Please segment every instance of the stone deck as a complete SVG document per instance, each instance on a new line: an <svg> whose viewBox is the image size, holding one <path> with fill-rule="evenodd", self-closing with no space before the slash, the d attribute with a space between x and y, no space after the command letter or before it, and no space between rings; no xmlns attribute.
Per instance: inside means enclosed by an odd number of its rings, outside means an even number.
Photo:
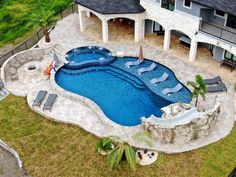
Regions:
<svg viewBox="0 0 236 177"><path fill-rule="evenodd" d="M220 70L218 64L209 59L202 57L205 53L199 53L198 59L196 63L189 63L187 59L188 58L185 50L175 45L175 41L173 42L173 46L170 52L166 52L161 49L161 43L156 36L149 36L142 42L138 43L134 43L132 37L128 37L127 35L132 35L133 33L126 34L126 29L122 30L122 26L116 28L111 26L111 33L114 34L110 37L111 42L105 44L101 42L101 33L99 30L99 23L96 18L89 19L89 30L83 33L82 34L79 30L78 14L73 14L58 22L55 29L52 31L51 35L53 43L59 44L64 51L77 47L91 45L103 46L114 52L123 50L126 56L138 56L139 45L143 46L145 58L152 59L165 65L173 70L179 80L185 84L190 80L194 80L196 74L201 73L206 78L210 78L216 75L221 75L228 89L228 93L223 92L218 94L220 99L222 100L222 109L219 120L208 136L184 145L176 144L164 144L158 141L154 141L154 145L150 148L145 143L135 141L132 137L136 132L142 131L141 126L131 127L126 127L118 125L115 128L106 124L98 117L96 113L82 103L63 96L58 92L58 98L51 112L49 111L42 111L42 108L34 107L33 110L46 117L54 120L77 125L89 132L94 134L100 137L113 135L118 136L122 139L127 141L134 146L138 147L147 148L168 153L175 153L187 151L201 147L217 141L230 133L234 124L234 87L232 83L235 82L235 72L231 73L223 68ZM56 92L51 82L43 75L42 70L43 67L47 66L51 58L49 57L39 63L40 69L32 75L25 72L23 65L18 71L19 81L7 81L6 86L12 93L23 96L27 95L27 99L30 107L39 89L45 89L49 92ZM203 104L209 106L213 105L216 94L207 94L207 100ZM205 61L203 68L200 61ZM43 42L39 43L42 47ZM116 35L116 38L111 37ZM115 34L117 30L119 33ZM207 67L208 65L212 67Z"/></svg>

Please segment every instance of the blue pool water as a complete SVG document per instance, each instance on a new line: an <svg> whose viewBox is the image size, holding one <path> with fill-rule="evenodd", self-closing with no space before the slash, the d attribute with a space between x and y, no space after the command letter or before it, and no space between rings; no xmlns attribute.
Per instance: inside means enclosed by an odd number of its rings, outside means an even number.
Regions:
<svg viewBox="0 0 236 177"><path fill-rule="evenodd" d="M148 117L152 115L160 117L162 113L161 113L160 109L170 104L178 101L185 102L191 102L191 92L185 87L178 93L167 96L161 95L159 91L168 86L173 86L179 82L175 77L172 71L164 66L157 63L158 66L156 71L155 71L138 76L136 71L140 66L135 66L129 69L125 68L124 64L128 61L136 60L138 58L128 57L122 59L115 59L112 63L101 66L99 65L86 67L78 69L72 68L74 69L63 67L58 70L55 78L58 85L68 91L79 94L92 100L99 106L106 116L114 122L121 125L128 126L132 126L139 125L141 122L140 117ZM99 53L93 52L82 54L77 53L75 58L73 52L66 56L72 60L76 60L77 63L84 60L86 58L89 60L95 60L101 57ZM168 72L170 78L164 83L157 86L149 85L149 79L159 75L159 73ZM149 60L145 60L142 67L151 63Z"/></svg>

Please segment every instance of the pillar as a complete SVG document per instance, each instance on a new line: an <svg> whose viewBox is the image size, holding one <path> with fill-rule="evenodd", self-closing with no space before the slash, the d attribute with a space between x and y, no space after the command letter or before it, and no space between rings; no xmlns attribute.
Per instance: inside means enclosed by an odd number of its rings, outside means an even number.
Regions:
<svg viewBox="0 0 236 177"><path fill-rule="evenodd" d="M198 43L195 39L192 39L191 42L190 51L189 56L189 60L190 62L194 62L196 58L197 53Z"/></svg>
<svg viewBox="0 0 236 177"><path fill-rule="evenodd" d="M83 12L80 8L79 11L79 18L80 30L81 32L85 31L85 21L84 10Z"/></svg>
<svg viewBox="0 0 236 177"><path fill-rule="evenodd" d="M134 34L135 32L134 37L135 42L137 42L141 41L144 37L144 29L145 31L144 27L145 29L144 20L138 19L136 20L135 21L135 30Z"/></svg>
<svg viewBox="0 0 236 177"><path fill-rule="evenodd" d="M89 11L87 11L87 16L89 19L91 15Z"/></svg>
<svg viewBox="0 0 236 177"><path fill-rule="evenodd" d="M108 21L106 20L102 20L102 26L103 40L104 44L105 43L109 41L108 30Z"/></svg>
<svg viewBox="0 0 236 177"><path fill-rule="evenodd" d="M165 29L164 40L164 47L163 45L164 50L169 50L170 49L171 35L171 30Z"/></svg>

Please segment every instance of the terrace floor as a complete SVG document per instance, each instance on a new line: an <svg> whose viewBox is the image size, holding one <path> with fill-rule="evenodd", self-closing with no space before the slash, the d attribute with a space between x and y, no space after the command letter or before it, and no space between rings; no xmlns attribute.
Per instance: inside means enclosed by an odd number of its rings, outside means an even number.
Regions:
<svg viewBox="0 0 236 177"><path fill-rule="evenodd" d="M206 78L210 78L216 75L222 76L223 80L226 84L228 89L228 93L223 92L218 94L222 102L222 110L220 115L220 119L207 137L200 139L188 144L183 145L173 144L166 144L156 141L152 149L167 152L181 152L200 147L216 141L223 137L227 136L230 132L234 123L234 92L235 72L231 72L225 69L219 69L219 64L210 59L208 53L202 49L199 49L197 62L193 63L188 62L188 51L178 46L177 38L172 36L171 50L166 52L162 50L163 39L154 35L150 35L146 36L145 40L139 43L133 43L133 30L129 28L124 28L118 25L110 25L110 42L105 44L101 42L101 25L97 18L93 17L87 20L87 31L82 34L79 30L79 25L78 14L73 14L58 22L55 28L51 33L52 43L59 44L64 51L81 46L95 45L107 48L113 52L120 51L124 51L126 56L137 56L140 44L143 46L144 54L145 58L151 59L161 63L172 69L175 73L178 79L185 84L190 80L193 80L196 74L201 73ZM35 111L51 119L62 122L79 125L87 131L99 136L108 136L112 135L119 136L124 140L128 140L133 145L139 147L147 147L143 144L135 141L131 139L132 135L137 132L142 130L140 126L133 128L129 128L118 125L112 128L104 124L94 112L90 108L79 102L64 97L58 93L59 96L51 112L43 112L41 108L34 108ZM20 80L12 82L8 81L5 86L15 94L23 96L27 95L27 99L30 106L38 90L45 89L51 92L55 92L50 82L43 75L42 68L48 65L50 58L46 58L40 64L40 69L33 75L29 75L23 70L24 66L18 70ZM216 94L207 94L207 99L202 105L209 107L212 105ZM44 45L41 41L40 45Z"/></svg>

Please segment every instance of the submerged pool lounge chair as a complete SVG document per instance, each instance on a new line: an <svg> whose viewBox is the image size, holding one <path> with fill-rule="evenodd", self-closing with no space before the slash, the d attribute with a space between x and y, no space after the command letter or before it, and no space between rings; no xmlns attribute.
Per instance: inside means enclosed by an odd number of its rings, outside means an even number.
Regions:
<svg viewBox="0 0 236 177"><path fill-rule="evenodd" d="M175 86L176 87L170 88L166 88L161 91L163 95L165 95L178 92L183 88L183 87L180 83Z"/></svg>
<svg viewBox="0 0 236 177"><path fill-rule="evenodd" d="M170 76L165 72L162 76L158 78L154 78L150 80L150 82L151 84L156 85L156 84L164 81Z"/></svg>
<svg viewBox="0 0 236 177"><path fill-rule="evenodd" d="M156 64L154 63L153 62L150 66L146 67L140 68L137 70L138 74L139 75L143 74L142 73L154 70L156 68Z"/></svg>
<svg viewBox="0 0 236 177"><path fill-rule="evenodd" d="M0 88L1 90L4 86L4 84L2 80L0 78Z"/></svg>
<svg viewBox="0 0 236 177"><path fill-rule="evenodd" d="M132 66L137 66L143 62L143 60L139 60L139 59L135 61L130 61L125 63L125 65L128 69L129 68Z"/></svg>
<svg viewBox="0 0 236 177"><path fill-rule="evenodd" d="M45 90L40 90L37 95L34 101L33 102L32 107L37 106L41 106L42 103L44 99L47 94L47 91Z"/></svg>
<svg viewBox="0 0 236 177"><path fill-rule="evenodd" d="M50 110L51 111L53 104L54 104L57 97L57 94L49 94L49 95L44 105L43 110L43 111L46 110Z"/></svg>
<svg viewBox="0 0 236 177"><path fill-rule="evenodd" d="M227 93L227 89L225 85L226 84L219 84L221 85L211 86L207 87L206 93L207 92L217 92L226 91Z"/></svg>
<svg viewBox="0 0 236 177"><path fill-rule="evenodd" d="M216 77L211 79L207 79L203 80L206 82L204 83L210 85L213 84L222 84L222 81L220 76L218 76Z"/></svg>

